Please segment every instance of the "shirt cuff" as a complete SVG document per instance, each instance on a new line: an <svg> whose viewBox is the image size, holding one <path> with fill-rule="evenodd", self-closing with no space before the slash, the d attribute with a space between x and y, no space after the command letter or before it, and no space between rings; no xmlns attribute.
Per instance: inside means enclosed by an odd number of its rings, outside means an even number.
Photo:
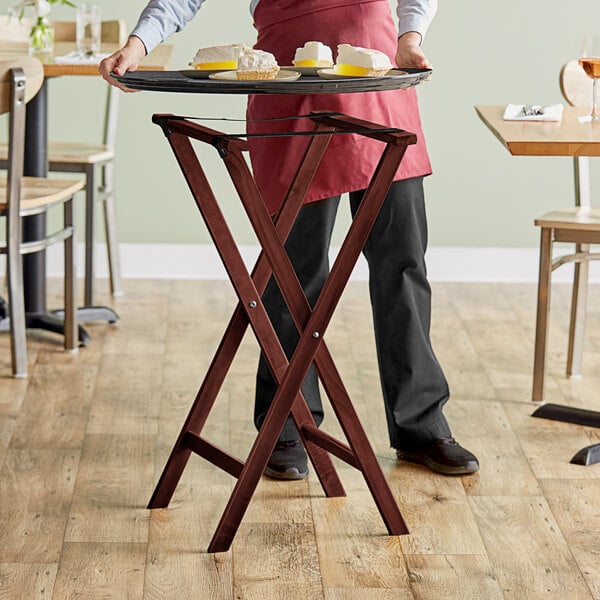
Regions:
<svg viewBox="0 0 600 600"><path fill-rule="evenodd" d="M423 40L430 24L430 19L419 15L410 15L412 16L405 17L399 22L398 33L398 37L408 32L414 31L420 34L422 39Z"/></svg>
<svg viewBox="0 0 600 600"><path fill-rule="evenodd" d="M151 25L146 25L142 22L137 24L135 28L132 30L131 34L139 38L145 46L147 54L148 54L163 41L159 32L157 32L156 28Z"/></svg>

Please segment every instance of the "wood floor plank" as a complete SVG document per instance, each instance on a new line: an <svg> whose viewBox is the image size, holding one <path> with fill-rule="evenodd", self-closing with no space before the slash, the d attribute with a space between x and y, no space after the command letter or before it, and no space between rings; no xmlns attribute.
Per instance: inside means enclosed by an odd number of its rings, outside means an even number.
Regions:
<svg viewBox="0 0 600 600"><path fill-rule="evenodd" d="M412 535L400 537L401 545L405 554L485 554L485 548L478 529L473 518L472 511L461 478L446 477L434 474L419 466L402 463L401 468L397 469L389 479L392 490L403 513Z"/></svg>
<svg viewBox="0 0 600 600"><path fill-rule="evenodd" d="M88 434L81 459L71 506L65 540L69 542L146 542L148 534L148 513L146 507L154 482L153 450L155 443L155 435L132 435Z"/></svg>
<svg viewBox="0 0 600 600"><path fill-rule="evenodd" d="M113 434L134 435L145 434L149 435L158 433L161 402L161 395L160 390L131 390L121 391L101 389L96 392L90 409L86 434Z"/></svg>
<svg viewBox="0 0 600 600"><path fill-rule="evenodd" d="M571 598L586 599L592 596L567 543L544 497L471 497L474 514L484 540L487 552L506 599L511 600L552 598L558 599Z"/></svg>
<svg viewBox="0 0 600 600"><path fill-rule="evenodd" d="M129 600L142 599L144 594L143 582L144 578L145 545L133 543L75 543L67 542L63 547L52 598L56 600L62 600L66 598L77 598L83 600L89 600L101 598L121 598Z"/></svg>
<svg viewBox="0 0 600 600"><path fill-rule="evenodd" d="M447 412L455 436L461 443L478 457L480 464L480 471L473 476L462 480L469 495L510 496L540 496L540 488L517 436L513 430L502 403L495 401L466 401L454 399L450 402Z"/></svg>
<svg viewBox="0 0 600 600"><path fill-rule="evenodd" d="M149 600L160 600L164 598L222 598L226 600L233 600L233 590L232 553L207 554L206 550L232 488L224 486L179 484L169 508L150 510L150 525L145 573L145 597Z"/></svg>
<svg viewBox="0 0 600 600"><path fill-rule="evenodd" d="M12 417L0 417L0 469L2 467L6 453L9 447L12 436L16 423L16 418Z"/></svg>
<svg viewBox="0 0 600 600"><path fill-rule="evenodd" d="M414 597L410 590L402 588L390 588L386 589L378 588L325 588L325 600L412 600Z"/></svg>
<svg viewBox="0 0 600 600"><path fill-rule="evenodd" d="M47 449L39 450L20 449L8 451L0 475L0 563L55 563L59 561L79 460L79 451L66 449Z"/></svg>
<svg viewBox="0 0 600 600"><path fill-rule="evenodd" d="M17 416L28 388L29 383L27 379L19 378L13 378L8 371L3 375L0 371L0 417L6 417ZM3 350L0 345L0 357ZM9 353L8 344L5 350Z"/></svg>
<svg viewBox="0 0 600 600"><path fill-rule="evenodd" d="M431 598L459 598L463 600L503 600L504 596L491 564L486 555L449 555L411 554L406 556L407 567L415 600L427 600Z"/></svg>
<svg viewBox="0 0 600 600"><path fill-rule="evenodd" d="M564 536L591 591L594 598L600 598L600 564L598 558L600 551L600 505L597 500L600 496L600 480L573 480L545 479L540 482L546 498Z"/></svg>
<svg viewBox="0 0 600 600"><path fill-rule="evenodd" d="M116 391L130 391L151 390L160 388L163 375L163 357L159 354L109 354L103 355L96 384L96 389L106 389Z"/></svg>
<svg viewBox="0 0 600 600"><path fill-rule="evenodd" d="M270 593L276 593L277 588L282 591L296 586L300 589L321 588L321 575L314 528L312 524L294 523L247 523L243 522L240 526L232 547L233 553L237 557L233 562L233 572L234 590L238 596L243 591L251 597L268 582L276 584L275 590ZM256 555L239 550L251 547L261 549ZM257 588L253 593L248 592L253 588Z"/></svg>
<svg viewBox="0 0 600 600"><path fill-rule="evenodd" d="M466 330L453 328L447 329L439 328L432 336L432 343L439 361L444 367L453 398L481 400L496 398L494 389L480 361L476 350Z"/></svg>
<svg viewBox="0 0 600 600"><path fill-rule="evenodd" d="M51 563L0 563L0 600L18 600L22 599L35 600L51 600L58 565Z"/></svg>
<svg viewBox="0 0 600 600"><path fill-rule="evenodd" d="M314 522L318 548L321 574L324 588L392 588L409 589L409 583L399 538L389 535L374 504L366 491L361 492L354 490L351 496L344 498L312 498Z"/></svg>
<svg viewBox="0 0 600 600"><path fill-rule="evenodd" d="M309 486L307 480L284 482L273 480L263 476L244 517L244 523L267 523L312 524L312 513Z"/></svg>
<svg viewBox="0 0 600 600"><path fill-rule="evenodd" d="M98 369L94 366L86 367L75 365L37 365L30 377L29 387L19 414L11 442L12 448L82 448L90 405Z"/></svg>

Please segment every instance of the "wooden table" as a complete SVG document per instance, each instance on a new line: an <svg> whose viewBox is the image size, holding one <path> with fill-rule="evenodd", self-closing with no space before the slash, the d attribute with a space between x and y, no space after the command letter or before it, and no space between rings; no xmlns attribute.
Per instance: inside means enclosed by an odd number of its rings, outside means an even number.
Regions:
<svg viewBox="0 0 600 600"><path fill-rule="evenodd" d="M483 122L510 153L516 156L573 156L574 178L574 205L580 207L590 207L589 166L589 157L600 156L600 126L588 122L580 123L578 118L589 113L589 108L573 107L569 106L565 108L561 122L519 121L503 121L504 106L475 106L476 111ZM573 377L581 374L584 318L588 284L587 271L580 271L580 276L575 278L573 286L573 294L567 370L567 375ZM533 416L600 427L600 412L589 411L552 404L548 404L537 409ZM532 400L538 403L543 402L541 395L533 386Z"/></svg>
<svg viewBox="0 0 600 600"><path fill-rule="evenodd" d="M565 107L562 122L516 121L503 121L504 106L475 106L476 111L483 122L510 153L516 156L562 156L581 157L600 156L600 127L587 123L579 123L577 118L588 113L590 109L575 107Z"/></svg>
<svg viewBox="0 0 600 600"><path fill-rule="evenodd" d="M75 50L75 43L56 43L53 54L47 53L36 55L43 64L45 80L38 94L27 105L27 120L25 142L25 155L24 174L29 176L46 177L48 172L47 135L47 81L49 77L68 76L100 76L97 65L77 65L57 64L53 57L65 55ZM48 313L46 306L46 266L45 253L42 252L23 256L25 300L27 317L27 327L47 330L62 333L63 323L60 315ZM140 69L157 71L167 69L173 47L169 45L161 45L154 49L140 64ZM41 239L46 229L46 221L45 214L25 217L23 224L23 241ZM28 54L28 46L24 42L0 42L0 57ZM103 44L100 52L109 53L118 49L117 45ZM89 340L89 335L80 326L79 333L80 342Z"/></svg>

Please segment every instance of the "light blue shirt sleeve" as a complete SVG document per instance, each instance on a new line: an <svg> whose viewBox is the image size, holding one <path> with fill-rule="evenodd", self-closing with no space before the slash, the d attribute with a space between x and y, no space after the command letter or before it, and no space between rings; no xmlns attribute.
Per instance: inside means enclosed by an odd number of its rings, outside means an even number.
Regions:
<svg viewBox="0 0 600 600"><path fill-rule="evenodd" d="M148 52L165 40L174 33L181 31L189 21L193 19L199 10L204 0L151 0L142 12L135 27L131 33L140 39Z"/></svg>
<svg viewBox="0 0 600 600"><path fill-rule="evenodd" d="M438 5L438 0L398 0L397 10L398 20L398 37L410 31L417 32L424 38L430 24L436 13Z"/></svg>
<svg viewBox="0 0 600 600"><path fill-rule="evenodd" d="M132 34L140 38L149 52L175 32L181 31L189 21L193 19L205 0L150 0L140 16ZM411 31L417 31L423 38L437 10L438 0L398 0L397 13L399 21L398 35ZM251 14L260 0L252 0L250 6Z"/></svg>

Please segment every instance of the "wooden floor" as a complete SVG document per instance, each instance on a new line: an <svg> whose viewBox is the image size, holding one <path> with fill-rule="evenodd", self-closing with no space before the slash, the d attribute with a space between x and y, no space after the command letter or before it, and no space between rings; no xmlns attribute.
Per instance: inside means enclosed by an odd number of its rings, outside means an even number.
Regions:
<svg viewBox="0 0 600 600"><path fill-rule="evenodd" d="M14 380L10 377L7 334L0 335L0 599L34 599L355 600L455 599L560 600L600 599L600 465L584 467L568 463L578 449L600 440L600 430L531 418L530 398L535 289L533 285L434 284L433 342L454 394L445 410L456 438L480 457L481 472L466 478L441 477L416 466L398 465L388 444L372 337L366 283L350 284L326 338L411 531L409 536L389 537L362 479L351 468L339 466L348 497L326 500L314 475L305 481L284 483L262 480L229 553L210 555L205 551L233 484L231 477L196 457L191 458L170 508L149 512L145 507L235 302L226 282L127 281L125 296L113 304L122 317L117 325L90 324L91 342L76 355L64 354L55 335L37 332L29 334L30 379ZM547 400L600 409L600 309L598 288L592 289L583 379L576 381L564 378L568 300L566 288L554 289ZM252 410L257 344L247 336L205 431L209 437L243 459L254 438ZM338 427L329 409L323 428L338 435ZM50 305L59 305L59 296L53 295Z"/></svg>

